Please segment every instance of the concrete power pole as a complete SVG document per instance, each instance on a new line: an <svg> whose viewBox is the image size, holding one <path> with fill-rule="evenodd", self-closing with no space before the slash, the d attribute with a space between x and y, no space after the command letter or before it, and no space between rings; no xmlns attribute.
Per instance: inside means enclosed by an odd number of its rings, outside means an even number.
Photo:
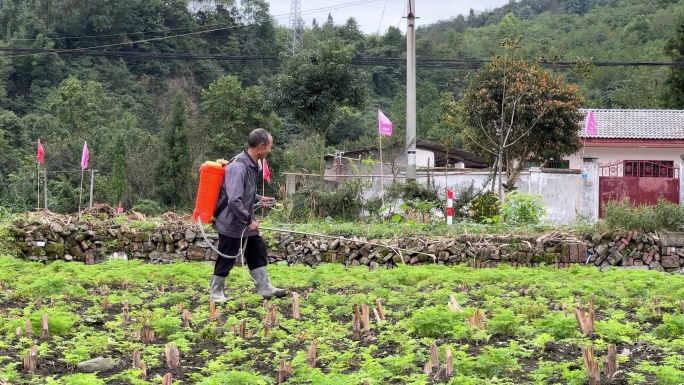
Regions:
<svg viewBox="0 0 684 385"><path fill-rule="evenodd" d="M407 19L407 84L406 88L407 92L406 99L406 152L407 158L406 175L407 181L416 181L416 63L415 40L415 0L408 0L407 8L408 12Z"/></svg>
<svg viewBox="0 0 684 385"><path fill-rule="evenodd" d="M291 7L289 19L289 27L287 45L288 52L293 56L297 54L303 48L302 37L301 12L301 0L291 0Z"/></svg>

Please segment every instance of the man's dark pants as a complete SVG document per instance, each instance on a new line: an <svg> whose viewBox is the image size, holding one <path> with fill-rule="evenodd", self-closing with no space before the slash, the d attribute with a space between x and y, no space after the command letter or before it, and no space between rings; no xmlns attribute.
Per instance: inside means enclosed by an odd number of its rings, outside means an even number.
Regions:
<svg viewBox="0 0 684 385"><path fill-rule="evenodd" d="M263 239L260 235L243 238L243 246L246 242L246 247L244 253L244 257L250 270L267 266L268 262L267 257L267 251L265 243ZM219 239L218 250L223 254L231 256L237 255L241 258L238 254L240 247L240 238L227 237L219 234ZM215 266L214 275L223 277L227 277L230 271L235 264L236 258L229 259L224 257L218 256Z"/></svg>

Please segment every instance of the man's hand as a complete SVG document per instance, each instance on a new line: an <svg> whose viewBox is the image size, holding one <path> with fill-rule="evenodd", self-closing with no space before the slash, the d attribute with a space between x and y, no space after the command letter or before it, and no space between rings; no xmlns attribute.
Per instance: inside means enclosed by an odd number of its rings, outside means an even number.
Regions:
<svg viewBox="0 0 684 385"><path fill-rule="evenodd" d="M252 231L257 231L259 226L258 222L254 221L252 221L247 227L248 230L254 232Z"/></svg>
<svg viewBox="0 0 684 385"><path fill-rule="evenodd" d="M262 196L260 200L258 201L262 203L262 207L269 208L273 207L273 202L275 202L275 198L274 197L270 197Z"/></svg>

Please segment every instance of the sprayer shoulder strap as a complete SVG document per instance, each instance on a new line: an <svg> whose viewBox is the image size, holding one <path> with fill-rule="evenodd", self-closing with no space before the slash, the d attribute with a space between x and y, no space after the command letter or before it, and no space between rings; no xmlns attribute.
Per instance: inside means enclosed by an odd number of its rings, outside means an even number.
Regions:
<svg viewBox="0 0 684 385"><path fill-rule="evenodd" d="M227 196L228 195L224 194L223 199L219 201L215 210L214 215L216 217L217 217L226 209L228 205L228 201ZM225 171L229 165L237 160L239 154L233 157L224 168L224 179L225 177ZM225 191L224 188L224 182L222 179L220 190L218 191ZM220 198L220 193L219 196Z"/></svg>

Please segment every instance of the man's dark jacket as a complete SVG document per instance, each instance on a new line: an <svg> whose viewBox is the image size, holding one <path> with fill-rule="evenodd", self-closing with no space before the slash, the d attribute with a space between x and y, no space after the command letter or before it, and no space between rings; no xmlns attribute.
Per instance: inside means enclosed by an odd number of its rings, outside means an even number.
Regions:
<svg viewBox="0 0 684 385"><path fill-rule="evenodd" d="M213 227L219 234L236 238L258 235L258 231L244 230L251 222L256 220L254 212L254 205L262 198L257 193L257 183L259 176L259 165L244 151L237 156L225 169L224 177L217 202L217 210Z"/></svg>

